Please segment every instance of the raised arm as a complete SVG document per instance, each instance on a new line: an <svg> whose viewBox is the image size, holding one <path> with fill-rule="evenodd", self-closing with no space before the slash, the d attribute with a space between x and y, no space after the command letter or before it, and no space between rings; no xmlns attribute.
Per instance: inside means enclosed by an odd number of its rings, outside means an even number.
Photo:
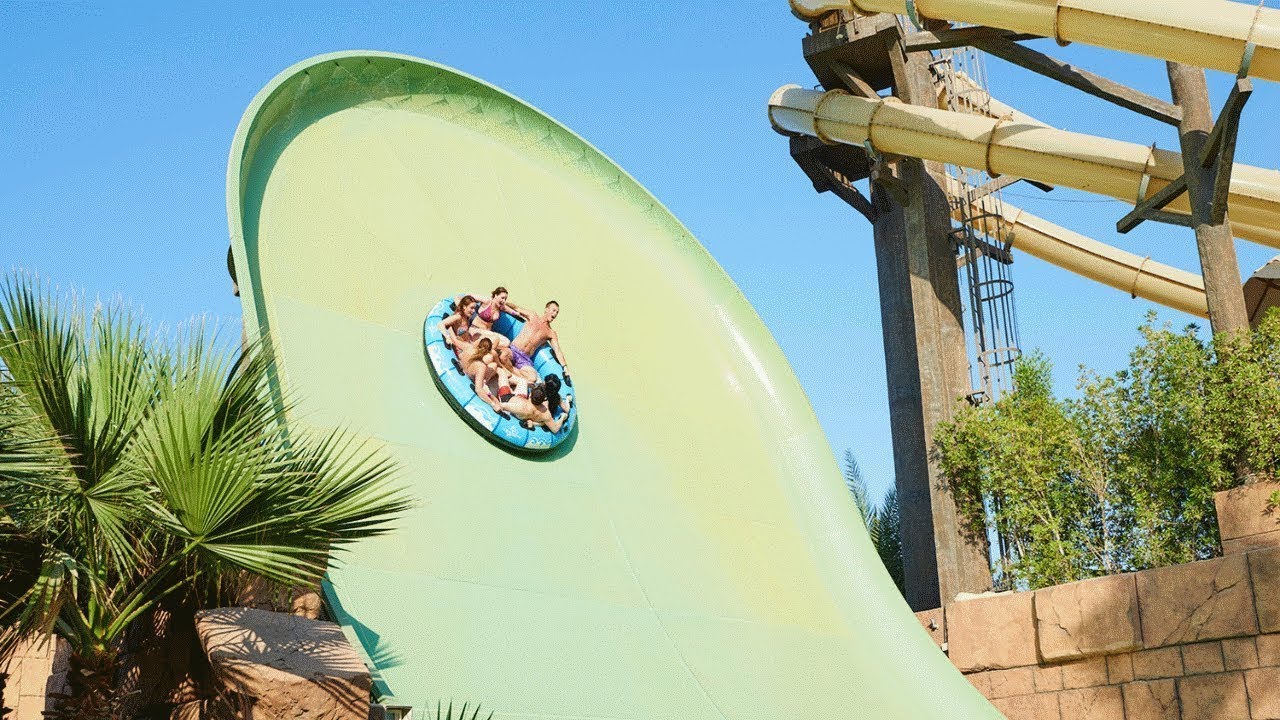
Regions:
<svg viewBox="0 0 1280 720"><path fill-rule="evenodd" d="M452 328L456 324L462 320L460 314L455 313L443 319L437 326L443 336L446 344L450 347L452 347L457 338Z"/></svg>
<svg viewBox="0 0 1280 720"><path fill-rule="evenodd" d="M566 374L568 371L567 363L559 346L557 333L553 330L551 330L548 340L557 361L562 367Z"/></svg>
<svg viewBox="0 0 1280 720"><path fill-rule="evenodd" d="M527 321L529 317L534 314L530 310L514 304L509 299L505 304L505 306L508 311L517 316L522 320Z"/></svg>

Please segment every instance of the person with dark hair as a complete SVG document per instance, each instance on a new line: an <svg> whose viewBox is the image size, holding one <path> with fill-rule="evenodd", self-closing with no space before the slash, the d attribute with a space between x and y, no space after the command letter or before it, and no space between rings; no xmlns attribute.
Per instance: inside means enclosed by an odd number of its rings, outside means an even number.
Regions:
<svg viewBox="0 0 1280 720"><path fill-rule="evenodd" d="M501 404L503 409L530 426L541 424L553 433L559 432L568 417L567 413L559 418L553 417L547 406L548 396L545 384L539 383L530 386L521 381L512 396Z"/></svg>
<svg viewBox="0 0 1280 720"><path fill-rule="evenodd" d="M554 373L548 375L544 378L542 383L546 390L547 398L547 407L553 416L557 414L555 409L557 408L566 413L569 411L572 399L572 395L566 395L563 401L560 395L562 384L560 377Z"/></svg>
<svg viewBox="0 0 1280 720"><path fill-rule="evenodd" d="M540 315L507 303L526 319L518 335L511 342L514 366L519 374L534 383L539 379L537 371L533 368L532 357L544 343L549 343L556 358L567 375L568 367L558 343L558 335L550 325L558 316L560 309L558 302L551 300L545 304L544 312Z"/></svg>

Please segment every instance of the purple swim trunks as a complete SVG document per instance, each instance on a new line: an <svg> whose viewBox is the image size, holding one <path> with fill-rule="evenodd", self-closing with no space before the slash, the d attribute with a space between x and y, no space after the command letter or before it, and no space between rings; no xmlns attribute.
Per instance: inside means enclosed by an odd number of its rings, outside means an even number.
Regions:
<svg viewBox="0 0 1280 720"><path fill-rule="evenodd" d="M513 358L513 366L518 370L526 367L530 367L533 365L531 358L513 344L510 347Z"/></svg>

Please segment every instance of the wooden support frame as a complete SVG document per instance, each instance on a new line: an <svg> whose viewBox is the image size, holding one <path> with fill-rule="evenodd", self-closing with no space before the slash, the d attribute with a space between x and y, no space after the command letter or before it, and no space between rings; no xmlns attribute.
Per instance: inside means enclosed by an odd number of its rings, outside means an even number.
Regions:
<svg viewBox="0 0 1280 720"><path fill-rule="evenodd" d="M1187 221L1184 226L1190 227L1190 217L1163 212L1164 208L1188 190L1187 178L1183 175L1152 196L1140 201L1133 210L1118 221L1116 227L1119 233L1126 234L1135 228L1144 221L1149 219L1169 222L1163 216L1185 217ZM1144 180L1142 194L1145 194L1146 181ZM1185 224L1178 221L1176 224Z"/></svg>
<svg viewBox="0 0 1280 720"><path fill-rule="evenodd" d="M825 169L831 180L829 189L832 193L856 210L871 223L875 223L880 214L869 199L861 193L853 183L848 181L838 172L829 168Z"/></svg>
<svg viewBox="0 0 1280 720"><path fill-rule="evenodd" d="M839 77L843 82L844 86L853 94L870 99L879 99L879 94L860 74L845 62L834 61L828 65Z"/></svg>
<svg viewBox="0 0 1280 720"><path fill-rule="evenodd" d="M1226 218L1235 151L1242 111L1252 92L1252 82L1246 78L1237 78L1236 84L1219 114L1198 161L1200 167L1211 171L1212 185L1211 199L1204 211L1208 225L1221 225ZM1144 221L1151 220L1186 227L1195 227L1196 223L1192 215L1167 212L1162 209L1189 189L1185 173L1154 195L1138 203L1133 210L1117 222L1117 231L1122 234L1128 233ZM1146 194L1144 181L1142 194Z"/></svg>
<svg viewBox="0 0 1280 720"><path fill-rule="evenodd" d="M1175 126L1181 122L1183 112L1176 105L1061 61L998 35L974 36L971 45L992 55L1029 70L1150 118Z"/></svg>

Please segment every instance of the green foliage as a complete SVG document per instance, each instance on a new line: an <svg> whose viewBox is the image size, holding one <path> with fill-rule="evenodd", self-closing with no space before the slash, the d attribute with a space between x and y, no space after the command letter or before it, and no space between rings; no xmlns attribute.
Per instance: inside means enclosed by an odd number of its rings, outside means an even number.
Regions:
<svg viewBox="0 0 1280 720"><path fill-rule="evenodd" d="M407 508L407 498L387 484L394 469L389 461L340 432L317 436L285 430L289 401L277 402L269 391L273 363L268 349L253 346L240 355L217 350L200 324L177 336L156 336L129 308L117 303L87 310L74 299L57 297L35 279L18 274L0 286L0 555L26 559L0 569L0 624L9 626L0 653L21 639L50 631L68 640L82 687L72 690L80 717L115 715L111 684L123 635L134 621L166 603L204 606L226 600L244 571L281 583L314 586L338 548L388 530L387 521Z"/></svg>
<svg viewBox="0 0 1280 720"><path fill-rule="evenodd" d="M437 703L436 720L455 720L454 715L453 704L451 700L447 709L443 709L440 702ZM467 716L468 703L464 703L457 717L457 720L478 720L478 715L481 707L478 702L474 707L470 717ZM493 716L492 710L486 717L485 720L491 720Z"/></svg>
<svg viewBox="0 0 1280 720"><path fill-rule="evenodd" d="M844 479L864 522L873 543L881 560L900 591L904 590L904 579L900 529L900 518L898 497L896 488L890 489L877 507L869 500L869 494L859 466L851 451L847 450L844 457Z"/></svg>
<svg viewBox="0 0 1280 720"><path fill-rule="evenodd" d="M1094 576L1203 559L1216 553L1218 540L1212 501L1213 492L1241 483L1276 478L1280 461L1280 314L1271 314L1255 332L1203 341L1193 325L1180 332L1156 324L1152 315L1140 329L1144 341L1131 353L1129 367L1109 377L1082 370L1078 398L1063 400L1052 397L1049 361L1036 353L1021 360L1015 372L1015 390L988 407L966 408L937 432L936 449L970 531L986 534L989 522L999 542L998 585L1038 587Z"/></svg>

